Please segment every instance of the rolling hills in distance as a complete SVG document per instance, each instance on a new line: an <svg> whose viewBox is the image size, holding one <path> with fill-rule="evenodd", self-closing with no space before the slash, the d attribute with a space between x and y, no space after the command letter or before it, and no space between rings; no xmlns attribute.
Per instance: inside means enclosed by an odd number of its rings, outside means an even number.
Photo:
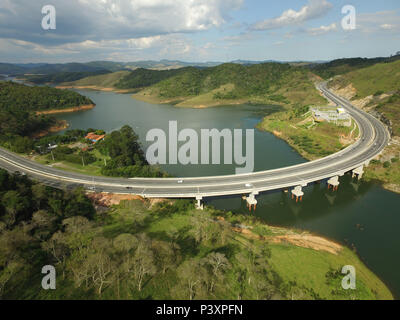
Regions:
<svg viewBox="0 0 400 320"><path fill-rule="evenodd" d="M133 92L138 99L156 103L169 103L184 107L204 107L245 103L258 104L275 104L287 107L324 103L324 99L319 94L314 85L316 81L333 78L330 86L342 91L345 96L354 101L367 98L368 103L361 103L361 107L371 106L387 113L395 127L394 132L399 133L397 100L399 89L399 78L400 54L391 57L338 59L328 62L294 62L288 63L268 61L255 61L237 60L230 63L209 62L205 63L195 63L165 60L157 61L122 62L100 61L84 63L49 64L10 64L0 63L0 74L11 74L37 84L48 84L63 87L75 87Z"/></svg>

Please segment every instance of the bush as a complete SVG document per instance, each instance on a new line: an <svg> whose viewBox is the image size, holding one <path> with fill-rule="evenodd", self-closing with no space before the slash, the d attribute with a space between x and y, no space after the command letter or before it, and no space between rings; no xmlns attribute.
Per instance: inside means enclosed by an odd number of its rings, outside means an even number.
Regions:
<svg viewBox="0 0 400 320"><path fill-rule="evenodd" d="M391 163L389 161L385 161L387 162L384 162L383 167L386 168L390 168L391 167Z"/></svg>

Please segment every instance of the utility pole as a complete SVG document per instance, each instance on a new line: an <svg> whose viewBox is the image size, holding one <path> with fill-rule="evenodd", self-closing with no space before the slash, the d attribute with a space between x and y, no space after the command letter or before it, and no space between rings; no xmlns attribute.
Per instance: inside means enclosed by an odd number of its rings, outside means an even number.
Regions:
<svg viewBox="0 0 400 320"><path fill-rule="evenodd" d="M82 160L83 168L85 166L84 157L82 154Z"/></svg>

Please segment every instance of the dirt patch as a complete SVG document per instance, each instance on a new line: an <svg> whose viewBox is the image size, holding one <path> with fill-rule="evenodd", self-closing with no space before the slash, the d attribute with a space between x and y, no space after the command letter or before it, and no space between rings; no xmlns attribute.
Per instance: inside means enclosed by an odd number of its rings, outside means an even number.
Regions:
<svg viewBox="0 0 400 320"><path fill-rule="evenodd" d="M145 201L142 197L134 195L123 195L107 193L88 193L87 195L89 199L91 199L95 205L101 206L104 207L110 207L114 205L119 205L121 201L128 200L136 200Z"/></svg>
<svg viewBox="0 0 400 320"><path fill-rule="evenodd" d="M282 132L281 132L274 130L273 133L276 137L281 137L282 136Z"/></svg>
<svg viewBox="0 0 400 320"><path fill-rule="evenodd" d="M269 241L275 243L288 243L300 247L307 248L319 251L324 251L336 255L341 251L343 247L336 243L326 239L306 233L301 234L291 233L282 235L271 236L265 237L254 234L250 229L245 228L233 227L232 230L243 235L248 238L252 239L263 240ZM274 233L282 233L283 229L275 229L271 228ZM289 230L285 230L285 232L289 232Z"/></svg>
<svg viewBox="0 0 400 320"><path fill-rule="evenodd" d="M89 199L91 199L94 204L98 206L105 207L110 207L114 205L119 205L123 201L139 200L146 203L150 208L159 203L167 201L171 203L173 202L168 200L159 198L145 199L143 197L135 195L123 194L101 193L88 193L87 195Z"/></svg>
<svg viewBox="0 0 400 320"><path fill-rule="evenodd" d="M360 109L365 109L365 107L369 105L374 99L375 98L371 95L361 99L357 100L353 100L352 103L355 106Z"/></svg>
<svg viewBox="0 0 400 320"><path fill-rule="evenodd" d="M386 183L382 185L384 189L385 189L392 192L400 194L400 186L397 184L390 183Z"/></svg>
<svg viewBox="0 0 400 320"><path fill-rule="evenodd" d="M330 87L330 90L337 95L338 95L347 99L350 100L357 95L357 91L352 84L349 84L349 85L345 87L341 87L338 85L337 85Z"/></svg>
<svg viewBox="0 0 400 320"><path fill-rule="evenodd" d="M319 251L325 251L330 253L336 255L342 250L342 246L333 242L320 237L308 234L301 234L297 235L286 235L270 237L267 239L275 243L289 243L300 247L307 248Z"/></svg>

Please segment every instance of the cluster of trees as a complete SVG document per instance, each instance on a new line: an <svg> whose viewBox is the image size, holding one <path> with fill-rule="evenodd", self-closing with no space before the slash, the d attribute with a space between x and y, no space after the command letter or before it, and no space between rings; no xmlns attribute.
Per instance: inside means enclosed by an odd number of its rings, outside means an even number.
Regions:
<svg viewBox="0 0 400 320"><path fill-rule="evenodd" d="M121 89L137 89L150 86L160 82L161 81L176 75L185 71L186 68L166 70L160 70L160 71L141 68L138 68L118 81L115 86L116 88Z"/></svg>
<svg viewBox="0 0 400 320"><path fill-rule="evenodd" d="M109 156L111 159L102 169L102 174L109 176L126 177L162 177L164 174L156 168L149 165L145 157L141 146L138 140L139 138L132 128L129 126L123 126L120 130L114 131L110 134L108 134L104 140L97 144L97 148L105 155Z"/></svg>
<svg viewBox="0 0 400 320"><path fill-rule="evenodd" d="M243 250L230 242L232 231L228 222L215 220L210 214L200 215L190 215L193 205L186 201L179 201L175 204L163 203L156 205L151 211L133 202L124 203L111 215L106 213L94 220L95 209L80 188L68 193L33 183L23 176L9 174L0 169L0 195L1 199L0 222L0 298L8 299L57 298L128 299L161 298L173 299L246 298L266 299L287 294L282 280L271 269L268 263L270 252L266 245ZM187 217L188 223L181 229L172 229L166 232L156 233L147 231L153 220L168 219L172 215ZM48 292L40 289L42 266L51 264L57 268L57 290ZM128 213L130 228L126 228L127 221L123 213Z"/></svg>
<svg viewBox="0 0 400 320"><path fill-rule="evenodd" d="M72 107L89 104L93 104L93 101L86 97L76 92L68 90L61 90L45 86L43 87L33 87L11 82L0 82L0 109L9 108L14 111L36 111L52 109L60 109Z"/></svg>
<svg viewBox="0 0 400 320"><path fill-rule="evenodd" d="M43 115L36 115L35 111L47 109L60 108L66 108L79 105L94 103L89 99L73 91L62 90L46 87L32 87L10 82L0 82L0 144L5 147L20 153L27 153L32 151L35 143L30 137L33 133L45 130L56 123L56 119Z"/></svg>

